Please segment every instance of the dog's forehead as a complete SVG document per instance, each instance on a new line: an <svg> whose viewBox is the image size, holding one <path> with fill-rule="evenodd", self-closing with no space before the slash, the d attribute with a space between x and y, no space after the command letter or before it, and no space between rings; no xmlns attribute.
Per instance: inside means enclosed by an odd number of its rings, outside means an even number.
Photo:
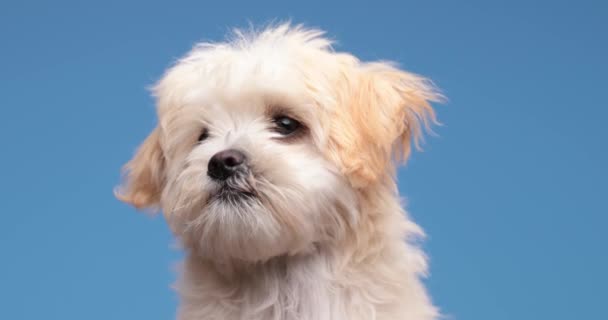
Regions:
<svg viewBox="0 0 608 320"><path fill-rule="evenodd" d="M190 106L190 111L197 110L213 118L229 115L235 117L258 116L267 112L273 108L281 107L298 114L308 114L314 111L315 100L306 84L305 77L293 66L286 62L274 65L264 59L256 59L244 56L243 60L237 60L232 64L222 65L220 69L205 76L201 81L187 89L184 98L184 104Z"/></svg>
<svg viewBox="0 0 608 320"><path fill-rule="evenodd" d="M185 104L208 105L220 102L225 106L241 108L247 105L246 100L257 104L259 99L286 100L280 102L286 102L319 100L319 97L328 97L332 87L332 80L337 72L336 56L319 45L315 46L305 42L295 42L283 39L274 42L256 41L247 46L207 45L193 49L191 53L176 64L154 88L155 94L159 99L161 112Z"/></svg>
<svg viewBox="0 0 608 320"><path fill-rule="evenodd" d="M306 77L303 73L297 57L290 57L283 53L279 52L272 54L264 52L258 52L236 51L226 57L214 56L196 62L193 66L192 82L188 84L189 86L186 98L190 100L218 100L230 104L235 101L254 100L260 97L300 97L306 93Z"/></svg>

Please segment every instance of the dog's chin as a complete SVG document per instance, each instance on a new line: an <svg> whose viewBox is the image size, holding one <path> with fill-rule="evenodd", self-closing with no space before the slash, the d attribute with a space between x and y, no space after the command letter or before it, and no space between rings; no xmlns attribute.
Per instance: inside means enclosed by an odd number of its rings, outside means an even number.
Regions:
<svg viewBox="0 0 608 320"><path fill-rule="evenodd" d="M271 210L264 203L258 191L247 186L239 185L221 184L210 190L201 211L183 236L188 244L201 256L217 262L239 261L246 262L261 262L289 252L293 240L291 236L277 220Z"/></svg>
<svg viewBox="0 0 608 320"><path fill-rule="evenodd" d="M207 259L222 262L228 261L263 262L279 256L304 254L312 251L318 243L322 243L332 236L338 237L343 233L344 225L340 219L349 213L339 211L344 205L337 205L334 198L324 198L325 194L319 194L318 198L310 197L304 192L302 184L286 184L276 185L264 178L250 174L232 177L224 181L208 180L198 187L176 189L176 193L186 200L173 204L175 214L171 222L186 248Z"/></svg>

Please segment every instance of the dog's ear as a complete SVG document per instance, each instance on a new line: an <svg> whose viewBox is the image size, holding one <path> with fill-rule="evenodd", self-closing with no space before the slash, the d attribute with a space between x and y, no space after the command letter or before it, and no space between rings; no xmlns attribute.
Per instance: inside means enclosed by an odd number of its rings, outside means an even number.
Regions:
<svg viewBox="0 0 608 320"><path fill-rule="evenodd" d="M132 205L138 209L154 207L159 204L162 187L164 180L164 172L165 164L164 155L160 143L160 138L159 129L155 128L149 136L145 140L139 148L134 156L124 167L125 176L122 185L116 189L115 194L118 199Z"/></svg>
<svg viewBox="0 0 608 320"><path fill-rule="evenodd" d="M334 146L343 169L353 186L361 188L394 174L394 161L406 161L413 145L417 148L422 138L423 129L428 129L430 124L436 122L434 112L429 102L441 101L442 97L437 91L431 82L420 76L400 70L386 63L361 64L357 70L345 74L343 78L347 84L341 86L339 97L340 113L335 115L330 142Z"/></svg>

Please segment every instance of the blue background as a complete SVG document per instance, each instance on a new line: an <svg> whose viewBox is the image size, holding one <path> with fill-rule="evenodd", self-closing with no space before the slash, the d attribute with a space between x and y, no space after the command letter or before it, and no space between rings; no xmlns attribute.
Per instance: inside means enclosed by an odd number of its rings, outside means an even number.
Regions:
<svg viewBox="0 0 608 320"><path fill-rule="evenodd" d="M431 77L451 100L437 110L443 126L436 128L439 137L428 137L425 152L415 154L408 166L399 172L400 189L408 199L411 213L430 235L424 245L431 259L431 277L426 281L436 302L452 319L606 319L608 277L607 142L608 6L605 1L501 1L408 1L366 4L302 1L290 4L279 2L204 2L100 1L90 3L57 1L2 1L0 7L0 255L0 319L170 319L178 302L169 285L175 277L171 266L181 258L162 218L143 215L114 199L111 190L119 182L119 169L155 124L153 102L145 88L154 82L168 65L200 40L220 40L231 27L291 18L295 22L321 27L340 42L336 47L364 58L398 60L405 68Z"/></svg>

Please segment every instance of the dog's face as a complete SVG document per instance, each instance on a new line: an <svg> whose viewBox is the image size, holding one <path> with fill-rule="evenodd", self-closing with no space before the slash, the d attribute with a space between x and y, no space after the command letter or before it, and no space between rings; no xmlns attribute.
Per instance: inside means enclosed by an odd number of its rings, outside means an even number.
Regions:
<svg viewBox="0 0 608 320"><path fill-rule="evenodd" d="M245 260L265 259L285 253L294 253L306 250L316 241L342 233L355 217L355 196L338 168L324 158L315 140L320 134L316 115L309 102L284 92L270 92L263 89L242 87L232 92L219 88L205 89L205 97L197 97L193 103L184 105L161 117L161 123L165 123L165 181L161 196L162 208L175 232L180 235L188 247L196 247L201 253L217 259L234 258Z"/></svg>
<svg viewBox="0 0 608 320"><path fill-rule="evenodd" d="M410 148L410 140L420 133L420 122L433 117L428 101L439 97L424 79L382 63L364 64L349 55L332 52L320 32L282 26L251 36L241 36L231 43L200 45L168 71L155 88L158 104L159 123L128 164L126 182L118 194L119 198L140 208L160 206L172 229L187 247L202 255L219 261L233 259L248 261L261 261L280 255L306 252L316 245L338 241L354 233L365 218L361 205L361 195L392 183L392 158L396 152L407 158Z"/></svg>

